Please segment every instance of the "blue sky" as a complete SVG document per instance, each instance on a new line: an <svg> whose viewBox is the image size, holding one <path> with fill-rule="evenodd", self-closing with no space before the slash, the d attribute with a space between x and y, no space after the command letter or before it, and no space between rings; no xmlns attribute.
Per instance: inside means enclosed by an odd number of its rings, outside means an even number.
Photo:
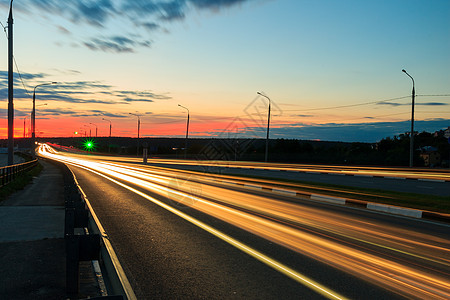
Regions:
<svg viewBox="0 0 450 300"><path fill-rule="evenodd" d="M417 95L416 131L436 131L450 125L450 1L406 1L208 0L132 1L118 0L84 1L32 0L14 0L14 52L27 92L16 74L15 107L17 135L22 135L23 119L30 114L30 92L36 84L55 80L60 84L38 88L40 102L48 104L39 108L37 123L42 136L68 136L92 123L98 124L100 133L107 135L110 125L101 118L112 120L115 135L128 136L135 134L136 119L129 113L140 114L143 136L183 136L186 113L176 105L188 106L191 113L191 135L196 136L219 135L230 128L241 135L264 137L263 127L268 102L257 97L256 92L261 91L271 98L275 109L271 118L272 137L373 142L383 137L396 135L409 130L410 106L411 80L400 70L405 69L415 78ZM0 128L6 126L7 91L5 77L7 69L7 40L5 36L0 53L5 59L0 64L1 89ZM0 1L1 21L6 26L9 1ZM0 129L0 135L5 136L7 131Z"/></svg>

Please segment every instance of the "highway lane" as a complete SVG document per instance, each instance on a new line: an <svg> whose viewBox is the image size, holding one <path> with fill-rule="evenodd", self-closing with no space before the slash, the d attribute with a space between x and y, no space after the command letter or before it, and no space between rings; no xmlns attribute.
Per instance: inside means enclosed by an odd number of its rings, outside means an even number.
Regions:
<svg viewBox="0 0 450 300"><path fill-rule="evenodd" d="M178 164L174 161L168 164L149 160L147 164L169 168L176 168L182 170L194 170L202 172L206 171L224 174L260 177L297 181L329 184L354 187L384 190L397 192L423 194L441 196L450 196L450 181L448 181L446 176L440 176L439 179L427 179L420 176L406 178L400 173L395 176L391 175L385 177L381 175L386 173L378 173L370 175L355 171L348 173L335 171L331 172L324 170L318 169L314 171L305 171L271 168L263 168L227 167L220 165L208 164ZM138 163L139 159L133 159L129 160ZM447 181L442 181L444 177Z"/></svg>
<svg viewBox="0 0 450 300"><path fill-rule="evenodd" d="M146 195L151 195L170 204L177 209L208 222L223 231L230 232L247 242L256 239L265 241L266 245L258 246L262 241L255 244L266 253L270 253L288 265L295 266L294 273L306 262L315 266L305 271L313 274L317 281L332 288L330 293L334 295L342 294L352 298L360 298L364 290L370 289L374 298L392 297L387 290L408 297L449 297L449 233L448 226L400 218L393 218L382 215L308 202L296 201L286 196L268 194L263 191L252 191L248 189L232 190L227 183L221 183L208 178L187 173L183 176L177 171L133 164L100 161L94 156L81 158L66 154L53 157L93 170L114 178L141 191L144 195L130 197L134 202ZM290 275L291 279L282 282L298 281L299 285L292 291L301 291L307 288L320 293L305 282L302 271L301 275ZM114 199L114 195L121 194L110 184L94 197L98 201L106 194ZM90 184L93 175L87 175L84 170L84 183L93 194L99 184ZM312 270L321 269L319 273L336 275L331 278L326 275L318 275ZM136 214L139 210L133 205L130 209ZM108 200L104 200L104 209L108 210ZM117 204L111 205L120 211L123 203L116 208ZM272 269L280 272L280 268L272 265ZM274 247L282 250L271 253ZM129 223L122 219L121 225ZM282 288L287 293L290 289ZM378 288L371 287L374 283ZM289 255L289 259L282 258Z"/></svg>
<svg viewBox="0 0 450 300"><path fill-rule="evenodd" d="M360 166L330 165L297 164L256 162L240 161L203 160L199 159L190 160L176 159L163 159L153 158L148 161L153 164L183 166L203 166L206 168L216 167L227 168L237 168L257 170L266 170L296 172L303 172L313 174L326 174L345 175L374 177L389 178L412 179L418 179L426 181L445 182L450 182L450 169L444 169L418 168L396 167L382 167ZM111 160L117 160L131 162L142 162L142 158L122 157L110 157ZM62 149L70 150L70 148L64 147ZM106 157L102 156L102 159L109 159ZM55 145L57 148L62 146Z"/></svg>
<svg viewBox="0 0 450 300"><path fill-rule="evenodd" d="M322 165L298 164L274 163L251 162L237 161L214 161L192 160L180 160L158 159L152 159L150 163L159 164L183 165L227 167L232 168L241 168L257 170L271 170L297 172L306 172L316 174L333 174L340 175L369 176L392 178L420 179L440 182L445 181L450 181L450 170L446 169L412 168L396 167L379 167L357 166Z"/></svg>
<svg viewBox="0 0 450 300"><path fill-rule="evenodd" d="M414 168L370 167L337 166L292 164L266 163L254 162L214 161L188 160L149 159L148 164L150 165L183 170L194 170L202 172L239 175L282 179L287 180L310 182L383 190L406 193L411 193L442 196L450 196L450 170L442 169ZM100 156L100 158L119 162L142 163L142 158L122 157L110 157Z"/></svg>

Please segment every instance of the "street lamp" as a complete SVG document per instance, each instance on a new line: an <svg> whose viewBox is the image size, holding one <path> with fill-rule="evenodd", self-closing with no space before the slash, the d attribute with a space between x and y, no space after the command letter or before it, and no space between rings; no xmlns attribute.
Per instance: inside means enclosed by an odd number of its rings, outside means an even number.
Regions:
<svg viewBox="0 0 450 300"><path fill-rule="evenodd" d="M269 161L268 160L268 153L269 141L269 137L270 119L271 105L271 101L269 97L259 92L257 92L257 94L264 97L268 99L269 103L268 110L267 130L266 142L265 157L265 162Z"/></svg>
<svg viewBox="0 0 450 300"><path fill-rule="evenodd" d="M415 96L415 83L413 77L409 74L408 74L406 70L402 69L402 73L403 71L407 76L411 78L413 84L412 91L412 104L411 123L410 142L410 146L409 165L411 167L413 167L413 155L414 149L413 151L414 143L414 116Z"/></svg>
<svg viewBox="0 0 450 300"><path fill-rule="evenodd" d="M107 121L110 123L109 130L109 137L111 137L112 126L112 122L110 120L103 118L101 119Z"/></svg>
<svg viewBox="0 0 450 300"><path fill-rule="evenodd" d="M137 142L137 156L139 156L139 146L140 130L140 116L136 114L132 113L128 113L131 115L137 116L138 120L137 125L137 139L138 137Z"/></svg>
<svg viewBox="0 0 450 300"><path fill-rule="evenodd" d="M96 130L95 135L96 133L95 137L97 137L98 130L98 126L97 125L93 123L88 123L95 126L96 128Z"/></svg>
<svg viewBox="0 0 450 300"><path fill-rule="evenodd" d="M23 118L24 122L23 137L24 138L26 138L26 118L29 116L26 116Z"/></svg>
<svg viewBox="0 0 450 300"><path fill-rule="evenodd" d="M89 134L90 132L89 136L91 139L92 136L91 131L91 127L90 126L85 124L84 126L89 128Z"/></svg>
<svg viewBox="0 0 450 300"><path fill-rule="evenodd" d="M40 86L55 84L58 82L51 82L47 83L39 84L34 87L33 96L33 106L31 115L32 129L32 156L35 157L35 116L35 112L36 104L35 106L36 94L36 88Z"/></svg>
<svg viewBox="0 0 450 300"><path fill-rule="evenodd" d="M14 75L13 66L13 19L12 8L13 0L11 0L10 4L10 8L9 15L7 23L8 32L7 36L8 40L8 165L14 165L14 114L13 91L14 82L13 73ZM33 152L34 154L34 145L32 145Z"/></svg>
<svg viewBox="0 0 450 300"><path fill-rule="evenodd" d="M84 130L84 137L87 137L87 134L85 129L82 128L84 127L80 127L80 131L78 132L81 132L81 136L83 136L83 133L82 133Z"/></svg>
<svg viewBox="0 0 450 300"><path fill-rule="evenodd" d="M182 108L187 110L187 123L186 130L185 147L185 160L187 157L188 140L189 128L189 123L190 115L189 110L188 108L183 106L179 104L177 105Z"/></svg>

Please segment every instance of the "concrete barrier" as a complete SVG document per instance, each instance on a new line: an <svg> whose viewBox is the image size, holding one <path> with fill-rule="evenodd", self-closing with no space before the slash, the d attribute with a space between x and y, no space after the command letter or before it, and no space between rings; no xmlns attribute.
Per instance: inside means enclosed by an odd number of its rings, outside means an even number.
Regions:
<svg viewBox="0 0 450 300"><path fill-rule="evenodd" d="M410 217L418 218L422 218L422 211L420 210L405 208L382 204L369 202L368 204L367 202L367 209L368 209L385 212L393 214L402 215Z"/></svg>

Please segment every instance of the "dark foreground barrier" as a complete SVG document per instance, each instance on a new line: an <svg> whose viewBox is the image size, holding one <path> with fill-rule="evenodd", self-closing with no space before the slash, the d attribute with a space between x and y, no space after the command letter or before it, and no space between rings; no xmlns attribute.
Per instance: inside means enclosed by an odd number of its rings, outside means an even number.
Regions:
<svg viewBox="0 0 450 300"><path fill-rule="evenodd" d="M28 171L37 165L37 159L28 162L12 165L10 166L0 167L0 187L7 185L19 176L24 173Z"/></svg>
<svg viewBox="0 0 450 300"><path fill-rule="evenodd" d="M115 254L111 255L113 251L107 238L103 231L99 229L100 224L97 224L98 220L94 220L94 213L91 209L87 200L81 191L71 170L63 163L51 161L59 166L63 173L64 181L65 211L65 224L64 233L66 244L66 292L70 295L77 295L79 291L79 270L81 261L98 261L102 272L104 287L104 296L98 298L105 299L135 299L134 294L126 279L127 286L123 284L123 270L118 270Z"/></svg>

